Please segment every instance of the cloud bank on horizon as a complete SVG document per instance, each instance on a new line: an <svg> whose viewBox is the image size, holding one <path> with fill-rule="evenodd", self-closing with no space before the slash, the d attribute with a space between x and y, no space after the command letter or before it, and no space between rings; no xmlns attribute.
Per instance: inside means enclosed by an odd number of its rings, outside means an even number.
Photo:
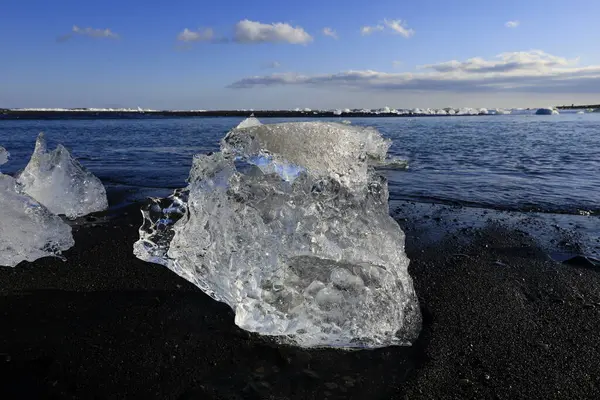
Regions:
<svg viewBox="0 0 600 400"><path fill-rule="evenodd" d="M434 64L421 65L416 68L421 72L407 72L393 73L370 70L350 70L326 74L305 75L298 73L283 73L243 78L232 83L229 87L235 89L244 89L260 87L286 86L329 87L357 89L365 91L432 91L471 92L493 91L497 92L572 93L592 93L600 91L600 65L590 66L579 66L579 59L568 59L546 53L540 50L502 53L492 60L488 60L478 57L462 61L453 60Z"/></svg>

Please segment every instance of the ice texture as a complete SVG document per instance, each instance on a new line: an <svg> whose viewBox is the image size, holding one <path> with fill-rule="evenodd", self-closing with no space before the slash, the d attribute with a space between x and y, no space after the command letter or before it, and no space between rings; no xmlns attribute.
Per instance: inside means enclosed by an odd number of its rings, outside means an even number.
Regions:
<svg viewBox="0 0 600 400"><path fill-rule="evenodd" d="M187 188L176 192L168 199L155 199L142 212L144 220L134 252L138 258L166 266L217 300L227 304L235 311L235 324L246 330L276 337L283 342L306 347L378 347L410 344L420 331L421 317L411 278L407 271L409 261L404 252L404 233L388 213L388 190L385 178L377 174L372 165L382 161L390 144L375 129L320 122L302 122L250 126L230 131L222 142L220 152L194 157Z"/></svg>
<svg viewBox="0 0 600 400"><path fill-rule="evenodd" d="M236 129L240 129L263 125L262 124L257 118L256 119L253 115L245 119L237 125Z"/></svg>
<svg viewBox="0 0 600 400"><path fill-rule="evenodd" d="M30 197L18 191L16 181L11 177L0 173L0 266L14 267L22 261L33 261L39 258L49 256L56 256L73 246L74 242L71 232L71 227L62 221L59 217L52 214L43 206ZM0 146L0 166L6 162L8 153Z"/></svg>
<svg viewBox="0 0 600 400"><path fill-rule="evenodd" d="M535 114L538 115L558 115L559 113L557 110L551 107L547 107L549 108L541 108L537 110Z"/></svg>
<svg viewBox="0 0 600 400"><path fill-rule="evenodd" d="M2 165L8 162L9 155L10 155L6 150L6 149L1 146L0 147L0 165Z"/></svg>
<svg viewBox="0 0 600 400"><path fill-rule="evenodd" d="M60 143L54 151L47 151L45 135L41 132L37 139L34 152L27 166L16 178L22 191L35 199L55 214L62 214L70 218L76 218L90 213L104 210L108 207L108 203L105 188L99 179L83 167L78 161L71 157L70 152Z"/></svg>
<svg viewBox="0 0 600 400"><path fill-rule="evenodd" d="M306 169L309 175L332 178L347 186L355 186L359 189L367 184L369 160L383 161L391 142L382 138L374 128L350 127L338 123L324 122L299 122L289 123L260 125L242 129L235 129L228 133L223 142L222 151L250 159L268 159L276 168L290 166Z"/></svg>

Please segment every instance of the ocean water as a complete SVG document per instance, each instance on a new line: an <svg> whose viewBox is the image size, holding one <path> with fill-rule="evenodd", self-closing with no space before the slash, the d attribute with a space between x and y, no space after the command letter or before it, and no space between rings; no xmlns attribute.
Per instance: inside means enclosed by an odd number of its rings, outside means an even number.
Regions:
<svg viewBox="0 0 600 400"><path fill-rule="evenodd" d="M427 203L455 204L494 209L569 214L600 214L600 114L565 114L558 116L513 115L466 117L390 118L351 119L354 125L373 126L394 142L389 153L408 160L409 170L382 170L390 181L390 200L408 200ZM3 167L3 172L14 173L25 166L33 150L36 137L41 131L46 132L50 148L61 142L91 171L101 179L107 188L111 206L116 207L150 196L166 196L175 188L184 186L194 154L218 150L219 140L242 118L172 118L146 119L58 120L0 120L0 145L11 152L11 161ZM263 119L263 123L285 122L294 119Z"/></svg>

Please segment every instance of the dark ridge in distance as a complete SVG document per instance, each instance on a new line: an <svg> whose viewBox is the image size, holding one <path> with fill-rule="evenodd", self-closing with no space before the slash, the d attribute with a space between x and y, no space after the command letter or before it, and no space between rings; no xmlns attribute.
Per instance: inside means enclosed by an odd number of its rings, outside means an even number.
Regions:
<svg viewBox="0 0 600 400"><path fill-rule="evenodd" d="M41 111L25 110L27 111L16 110L0 109L0 120L29 119L125 119L188 117L247 117L253 114L258 118L341 118L348 118L359 117L363 118L372 117L433 117L446 116L451 117L457 115L440 115L418 114L409 113L405 114L380 113L380 114L360 112L360 111L345 113L341 115L335 115L333 111L311 111L273 110L246 111L240 110L194 111L74 111L69 110L65 111Z"/></svg>
<svg viewBox="0 0 600 400"><path fill-rule="evenodd" d="M555 107L560 110L563 109L563 110L572 109L596 109L600 108L600 104L590 105L575 105L573 104L569 106L565 105Z"/></svg>

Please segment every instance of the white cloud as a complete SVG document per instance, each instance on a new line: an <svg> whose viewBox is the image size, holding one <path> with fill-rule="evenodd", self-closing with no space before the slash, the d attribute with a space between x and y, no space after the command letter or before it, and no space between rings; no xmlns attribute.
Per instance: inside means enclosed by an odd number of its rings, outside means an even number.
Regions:
<svg viewBox="0 0 600 400"><path fill-rule="evenodd" d="M306 32L303 28L299 26L293 27L286 23L276 23L268 24L252 21L246 19L239 22L235 25L235 34L234 38L236 42L245 44L256 43L264 43L269 42L273 43L282 42L293 44L307 44L313 40L312 36Z"/></svg>
<svg viewBox="0 0 600 400"><path fill-rule="evenodd" d="M509 21L505 23L505 26L508 28L515 28L519 26L520 25L520 21L516 20L512 20L514 21Z"/></svg>
<svg viewBox="0 0 600 400"><path fill-rule="evenodd" d="M486 60L479 57L472 58L462 62L454 60L436 64L431 64L419 66L419 69L432 69L438 72L453 72L460 71L472 73L482 73L507 72L521 70L542 70L555 67L574 65L578 63L578 59L571 60L561 57L552 55L539 50L530 50L532 51L510 52L499 54L494 60Z"/></svg>
<svg viewBox="0 0 600 400"><path fill-rule="evenodd" d="M377 25L373 26L365 26L361 27L361 34L364 36L369 35L375 32L384 30L384 26L382 25Z"/></svg>
<svg viewBox="0 0 600 400"><path fill-rule="evenodd" d="M325 27L322 31L323 35L331 37L335 39L338 39L338 35L337 35L336 31L329 27Z"/></svg>
<svg viewBox="0 0 600 400"><path fill-rule="evenodd" d="M383 22L376 25L370 26L365 26L361 27L361 34L364 36L369 35L375 32L381 32L387 30L394 34L398 34L406 38L408 38L414 35L415 31L407 27L405 22L401 20L392 20L384 19Z"/></svg>
<svg viewBox="0 0 600 400"><path fill-rule="evenodd" d="M400 35L406 38L413 36L415 32L414 30L407 27L405 22L401 20L389 20L385 19L384 22L385 26L390 29L395 33Z"/></svg>
<svg viewBox="0 0 600 400"><path fill-rule="evenodd" d="M96 29L89 27L85 28L81 28L77 26L73 26L72 31L73 33L81 35L86 36L101 38L107 38L116 39L120 36L113 32L109 29Z"/></svg>
<svg viewBox="0 0 600 400"><path fill-rule="evenodd" d="M281 63L277 61L273 61L268 63L267 63L263 65L263 68L270 69L275 69L281 67Z"/></svg>
<svg viewBox="0 0 600 400"><path fill-rule="evenodd" d="M402 65L404 63L401 61L396 60L392 62L393 67L398 67Z"/></svg>
<svg viewBox="0 0 600 400"><path fill-rule="evenodd" d="M88 27L84 28L74 25L72 28L71 32L58 38L58 41L66 41L76 36L85 36L95 38L100 38L119 39L119 35L113 32L109 29L99 29Z"/></svg>
<svg viewBox="0 0 600 400"><path fill-rule="evenodd" d="M231 88L245 88L265 86L298 85L312 87L343 87L371 91L382 91L387 92L410 91L418 92L437 91L472 93L476 92L567 93L592 93L600 91L600 65L592 66L577 66L579 60L569 60L565 58L551 55L538 50L526 52L503 53L494 60L489 61L481 58L474 58L463 62L455 61L421 66L421 72L390 73L367 70L350 70L332 74L306 75L290 73L248 77L231 84Z"/></svg>
<svg viewBox="0 0 600 400"><path fill-rule="evenodd" d="M186 28L177 36L177 41L188 42L209 41L213 39L214 33L211 28L206 28L201 30L193 31Z"/></svg>

